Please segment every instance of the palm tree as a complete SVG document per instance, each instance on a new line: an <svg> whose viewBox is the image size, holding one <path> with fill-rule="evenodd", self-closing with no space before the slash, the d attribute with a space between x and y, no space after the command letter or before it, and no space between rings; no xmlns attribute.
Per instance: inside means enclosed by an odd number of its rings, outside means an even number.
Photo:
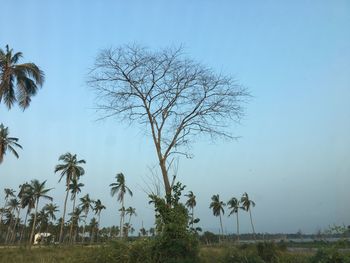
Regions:
<svg viewBox="0 0 350 263"><path fill-rule="evenodd" d="M60 164L56 165L55 169L55 173L60 171L60 176L59 183L64 176L66 177L66 193L64 205L63 213L60 230L59 241L60 242L62 242L65 219L66 209L69 190L69 185L72 179L73 178L77 179L78 178L83 175L84 175L85 171L84 170L79 164L86 164L85 160L77 160L77 158L76 154L72 155L71 153L68 153L64 154L59 157L59 161L63 161L63 164Z"/></svg>
<svg viewBox="0 0 350 263"><path fill-rule="evenodd" d="M102 210L107 208L102 204L102 203L100 199L96 199L98 200L94 202L95 205L93 209L95 212L95 213L98 217L98 224L97 228L98 226L97 233L97 240L98 242L98 237L100 222L100 215Z"/></svg>
<svg viewBox="0 0 350 263"><path fill-rule="evenodd" d="M77 194L81 192L81 187L85 186L84 185L83 183L79 183L78 180L78 178L72 178L71 181L70 185L69 183L69 188L71 191L71 200L73 200L72 214L74 212L75 208L76 198ZM70 233L69 235L71 242L73 241L72 237L73 227L73 220L71 223L70 229Z"/></svg>
<svg viewBox="0 0 350 263"><path fill-rule="evenodd" d="M211 208L213 211L213 215L215 216L219 216L221 229L221 233L223 236L223 227L222 222L221 213L224 214L224 209L225 203L221 201L220 202L219 194L215 195L213 195L211 199L212 201L209 208Z"/></svg>
<svg viewBox="0 0 350 263"><path fill-rule="evenodd" d="M26 198L26 192L28 187L30 187L30 186L27 182L19 186L20 190L17 196L19 199L19 205L17 211L17 215L13 228L12 235L10 239L10 243L11 242L15 239L16 234L16 230L17 224L20 218L19 217L21 208L24 208L25 206L24 202Z"/></svg>
<svg viewBox="0 0 350 263"><path fill-rule="evenodd" d="M35 210L33 223L30 237L29 242L29 246L31 246L34 235L34 232L36 224L37 214L39 202L40 198L42 198L47 199L51 201L54 199L46 194L53 188L49 189L45 189L45 187L46 179L45 181L41 183L38 180L34 179L36 180L32 180L31 183L33 190L33 195L35 202Z"/></svg>
<svg viewBox="0 0 350 263"><path fill-rule="evenodd" d="M8 109L12 107L14 103L18 102L19 106L24 110L28 107L31 101L31 97L37 93L38 87L41 87L44 81L44 73L40 70L38 66L33 63L18 64L19 59L23 56L21 52L13 53L13 49L10 49L7 44L5 50L0 49L0 102L3 100Z"/></svg>
<svg viewBox="0 0 350 263"><path fill-rule="evenodd" d="M14 212L17 211L17 219L19 216L18 212L20 205L20 203L18 199L17 198L13 198L8 201L8 207L11 215L8 227L5 243L6 243L11 240L10 239L12 231L11 231L13 220L14 216L15 218Z"/></svg>
<svg viewBox="0 0 350 263"><path fill-rule="evenodd" d="M59 211L57 205L52 203L48 203L50 204L46 204L43 208L43 209L47 215L49 220L51 221L55 221L56 220L56 216L55 213ZM46 232L48 232L48 228L47 227Z"/></svg>
<svg viewBox="0 0 350 263"><path fill-rule="evenodd" d="M71 237L71 242L75 243L77 234L78 234L79 224L80 219L81 221L81 216L80 216L82 211L80 207L75 207L74 211L68 214L71 216L71 225L76 228L74 228L74 232L72 236Z"/></svg>
<svg viewBox="0 0 350 263"><path fill-rule="evenodd" d="M16 150L15 151L15 147L21 148L22 150L22 146L21 145L16 142L18 142L18 138L13 137L9 137L9 132L8 127L5 127L1 122L0 127L0 165L3 161L3 158L7 151L9 151L13 153L13 156L14 154L16 158L19 158L19 156Z"/></svg>
<svg viewBox="0 0 350 263"><path fill-rule="evenodd" d="M7 188L4 189L5 195L5 203L3 208L3 212L1 214L0 223L0 227L1 227L3 215L5 212L9 197L14 197L15 195L15 190Z"/></svg>
<svg viewBox="0 0 350 263"><path fill-rule="evenodd" d="M130 206L131 207L128 207L125 211L126 215L129 215L129 219L128 223L129 227L128 228L127 227L128 231L129 233L129 231L131 227L131 219L133 215L136 216L137 216L136 212L136 208L134 208ZM128 236L128 232L127 234Z"/></svg>
<svg viewBox="0 0 350 263"><path fill-rule="evenodd" d="M21 203L23 210L26 206L27 208L27 209L23 226L20 236L19 242L21 242L26 228L26 225L28 216L33 208L35 207L35 203L32 185L27 183L24 184L23 194L21 198Z"/></svg>
<svg viewBox="0 0 350 263"><path fill-rule="evenodd" d="M233 197L227 202L228 207L230 210L229 216L233 214L236 214L236 218L237 234L237 242L239 242L239 217L238 215L239 209L244 209L244 208L240 206L240 202L237 198Z"/></svg>
<svg viewBox="0 0 350 263"><path fill-rule="evenodd" d="M111 190L111 195L113 196L117 194L117 199L121 204L122 206L120 210L121 211L120 224L120 238L122 238L122 227L124 223L124 209L125 211L124 202L124 196L127 191L131 197L133 194L131 190L126 186L125 181L125 177L123 173L118 173L115 178L118 180L114 183L112 183L110 184Z"/></svg>
<svg viewBox="0 0 350 263"><path fill-rule="evenodd" d="M251 207L255 207L255 202L249 199L249 197L247 193L246 192L242 195L241 200L242 205L246 211L249 211L250 219L253 232L254 239L256 240L255 231L255 230L252 219L251 211Z"/></svg>
<svg viewBox="0 0 350 263"><path fill-rule="evenodd" d="M83 211L85 215L84 214L85 219L84 221L82 241L83 243L85 234L86 221L89 210L93 208L92 206L93 200L91 200L89 194L86 194L84 197L80 198L81 203L80 207L82 211Z"/></svg>
<svg viewBox="0 0 350 263"><path fill-rule="evenodd" d="M185 195L187 198L188 196L188 198L185 204L190 210L191 208L191 226L193 229L194 219L194 208L196 205L196 197L191 190L190 192L189 190L189 193Z"/></svg>

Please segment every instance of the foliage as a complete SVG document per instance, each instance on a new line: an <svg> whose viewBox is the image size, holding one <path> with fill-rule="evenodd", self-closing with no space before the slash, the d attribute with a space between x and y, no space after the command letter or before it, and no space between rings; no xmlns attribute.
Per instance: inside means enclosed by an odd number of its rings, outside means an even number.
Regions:
<svg viewBox="0 0 350 263"><path fill-rule="evenodd" d="M264 261L269 262L278 262L278 249L275 243L273 242L258 242L256 246L259 257L263 259Z"/></svg>
<svg viewBox="0 0 350 263"><path fill-rule="evenodd" d="M179 202L181 194L185 187L180 183L176 183L172 189L172 195L168 195L165 199L155 195L150 195L151 203L155 205L157 235L154 242L153 255L154 262L170 263L171 262L198 262L198 238L196 232L191 230L189 225L190 219L188 211L184 205Z"/></svg>
<svg viewBox="0 0 350 263"><path fill-rule="evenodd" d="M350 259L349 255L345 255L340 253L337 249L333 248L321 248L323 249L319 249L315 255L311 258L310 263L350 263Z"/></svg>

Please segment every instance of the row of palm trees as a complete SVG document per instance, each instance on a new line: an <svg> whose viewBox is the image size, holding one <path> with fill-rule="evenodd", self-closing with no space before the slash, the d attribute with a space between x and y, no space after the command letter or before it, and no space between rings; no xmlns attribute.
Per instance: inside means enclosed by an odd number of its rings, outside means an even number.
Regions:
<svg viewBox="0 0 350 263"><path fill-rule="evenodd" d="M229 216L236 214L237 241L238 243L239 241L239 210L245 210L243 211L249 212L251 225L252 227L253 235L254 239L256 239L255 230L252 218L251 209L253 207L255 207L255 202L249 198L248 194L245 192L240 199L233 197L226 203L221 200L220 199L219 194L213 195L211 199L212 201L210 204L209 208L213 210L213 215L219 217L220 223L221 233L222 237L224 235L221 215L224 215L225 211L224 207L227 205L229 210Z"/></svg>

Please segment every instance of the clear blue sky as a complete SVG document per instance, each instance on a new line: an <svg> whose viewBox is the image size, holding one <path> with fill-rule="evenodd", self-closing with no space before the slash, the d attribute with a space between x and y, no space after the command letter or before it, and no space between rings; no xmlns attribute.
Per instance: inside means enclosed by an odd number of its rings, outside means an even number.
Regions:
<svg viewBox="0 0 350 263"><path fill-rule="evenodd" d="M85 185L81 196L88 192L94 198L100 198L108 208L102 215L102 225L118 224L118 205L109 193L109 186L117 172L123 172L129 185L134 191L134 197L125 201L138 209L138 217L133 221L137 230L143 221L146 228L152 227L153 211L142 188L150 173L148 167L157 165L153 148L149 138L136 126L128 126L113 120L95 121L98 116L93 109L94 94L85 83L89 69L100 49L135 42L153 49L184 44L188 56L218 71L235 77L250 90L253 97L246 107L246 115L239 126L233 126L233 133L242 137L237 142L218 141L214 143L204 139L192 145L193 160L180 159L178 178L198 196L196 212L203 228L218 231L219 223L208 208L211 196L218 193L226 201L247 191L258 206L252 210L257 232L314 232L331 224L350 224L350 212L348 205L350 192L350 1L340 1L144 1L14 1L1 1L0 32L0 45L3 49L6 44L24 53L23 62L33 61L43 69L46 75L46 82L25 113L16 107L10 111L0 104L0 121L10 128L11 135L18 137L24 148L18 160L8 154L0 168L0 188L8 187L17 188L19 184L34 178L47 181L48 187L56 187L52 194L57 204L63 205L64 184L57 184L58 176L52 172L60 154L69 151L86 160L86 174L82 180ZM242 232L250 232L248 214L241 214ZM225 216L224 223L227 232L233 232L234 220Z"/></svg>

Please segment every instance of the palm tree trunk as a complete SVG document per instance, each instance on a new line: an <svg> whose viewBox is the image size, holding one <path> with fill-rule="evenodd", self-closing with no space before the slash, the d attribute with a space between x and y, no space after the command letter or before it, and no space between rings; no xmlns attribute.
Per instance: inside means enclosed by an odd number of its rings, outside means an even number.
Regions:
<svg viewBox="0 0 350 263"><path fill-rule="evenodd" d="M192 222L191 220L191 226L193 230L193 226L194 222L193 223L194 219L194 207L192 207L192 216L191 214L192 220L191 218Z"/></svg>
<svg viewBox="0 0 350 263"><path fill-rule="evenodd" d="M13 212L13 209L11 212L11 216L7 232L5 242L5 244L7 244L9 240L8 240L10 236L10 233L13 220L13 214L12 216Z"/></svg>
<svg viewBox="0 0 350 263"><path fill-rule="evenodd" d="M124 197L122 200L122 208L120 218L120 239L122 239L123 235L123 220L124 214L123 210L124 206Z"/></svg>
<svg viewBox="0 0 350 263"><path fill-rule="evenodd" d="M255 240L256 240L255 230L252 219L251 210L252 209L249 209L250 219L253 232L254 241Z"/></svg>
<svg viewBox="0 0 350 263"><path fill-rule="evenodd" d="M220 223L221 229L221 235L223 238L223 228L222 221L221 214L219 214Z"/></svg>
<svg viewBox="0 0 350 263"><path fill-rule="evenodd" d="M23 237L25 233L27 219L29 212L30 214L30 209L28 208L25 218L24 224L20 235L19 243L21 243Z"/></svg>
<svg viewBox="0 0 350 263"><path fill-rule="evenodd" d="M35 226L36 224L37 214L39 199L39 197L36 201L36 207L34 217L33 224L30 237L29 242L29 247L31 247L33 240L32 242L34 235Z"/></svg>
<svg viewBox="0 0 350 263"><path fill-rule="evenodd" d="M237 211L236 215L237 229L237 241L239 244L239 224L238 211Z"/></svg>
<svg viewBox="0 0 350 263"><path fill-rule="evenodd" d="M17 215L13 229L11 238L10 239L10 243L14 242L14 241L16 234L16 227L19 220L20 211L20 207L17 211Z"/></svg>
<svg viewBox="0 0 350 263"><path fill-rule="evenodd" d="M73 236L72 238L73 229L74 219L76 218L73 218L75 216L74 214L75 206L76 198L76 194L73 201L73 203L72 214L72 220L70 228L69 239L70 237L70 242L73 243Z"/></svg>
<svg viewBox="0 0 350 263"><path fill-rule="evenodd" d="M69 187L67 184L66 195L64 204L64 208L62 220L60 229L59 242L60 243L62 242L63 234L63 229L65 221L66 208L68 196L69 190L68 192Z"/></svg>
<svg viewBox="0 0 350 263"><path fill-rule="evenodd" d="M99 239L99 235L100 221L100 211L98 214L98 222L97 231L96 238L96 242L97 244Z"/></svg>
<svg viewBox="0 0 350 263"><path fill-rule="evenodd" d="M81 243L82 242L83 244L85 236L85 230L86 226L87 214L89 213L85 213L85 217L83 229L82 239Z"/></svg>

